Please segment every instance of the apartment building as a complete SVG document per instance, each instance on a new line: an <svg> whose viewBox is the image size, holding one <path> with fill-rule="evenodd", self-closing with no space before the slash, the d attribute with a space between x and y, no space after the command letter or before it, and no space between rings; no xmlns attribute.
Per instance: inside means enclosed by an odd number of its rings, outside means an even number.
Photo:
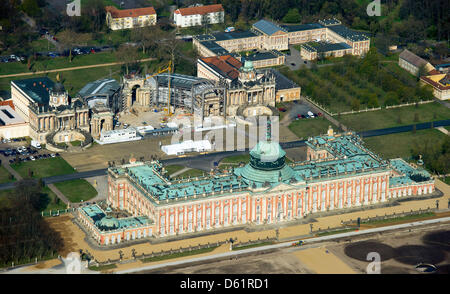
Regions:
<svg viewBox="0 0 450 294"><path fill-rule="evenodd" d="M213 4L215 5L197 6L177 9L174 13L174 22L176 26L180 27L184 27L199 26L205 24L215 24L224 22L224 10L221 4Z"/></svg>
<svg viewBox="0 0 450 294"><path fill-rule="evenodd" d="M131 29L139 27L151 26L156 24L157 20L157 15L155 9L152 7L138 8L132 9L120 10L115 7L111 6L106 6L106 22L109 28L112 30Z"/></svg>

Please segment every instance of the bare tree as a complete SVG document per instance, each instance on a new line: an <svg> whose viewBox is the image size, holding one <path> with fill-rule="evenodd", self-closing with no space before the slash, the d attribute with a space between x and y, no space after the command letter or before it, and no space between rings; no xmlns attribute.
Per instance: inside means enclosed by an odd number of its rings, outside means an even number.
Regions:
<svg viewBox="0 0 450 294"><path fill-rule="evenodd" d="M132 64L137 62L139 57L137 51L134 47L127 45L123 44L114 53L116 58L119 62L123 62L126 68L126 73L128 76L129 72L129 66Z"/></svg>

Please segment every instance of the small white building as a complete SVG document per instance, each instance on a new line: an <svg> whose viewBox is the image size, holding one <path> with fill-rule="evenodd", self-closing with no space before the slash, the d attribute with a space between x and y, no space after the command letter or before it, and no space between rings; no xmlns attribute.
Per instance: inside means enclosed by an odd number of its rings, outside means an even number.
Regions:
<svg viewBox="0 0 450 294"><path fill-rule="evenodd" d="M29 136L29 129L28 125L22 117L14 110L12 100L0 103L0 139L9 139L22 137Z"/></svg>
<svg viewBox="0 0 450 294"><path fill-rule="evenodd" d="M190 152L200 152L209 151L213 148L212 147L211 143L207 140L203 140L197 141L188 140L186 141L169 145L163 145L160 149L168 155L181 155Z"/></svg>
<svg viewBox="0 0 450 294"><path fill-rule="evenodd" d="M108 144L124 142L140 140L143 138L138 134L136 129L132 127L129 127L131 128L106 131L102 131L99 140L95 139L95 141L99 144L103 145L104 144Z"/></svg>
<svg viewBox="0 0 450 294"><path fill-rule="evenodd" d="M174 11L174 22L176 26L180 27L184 27L199 26L205 24L215 24L224 22L224 10L222 4L215 4L213 5L199 6L199 5L192 7L184 8L180 8Z"/></svg>

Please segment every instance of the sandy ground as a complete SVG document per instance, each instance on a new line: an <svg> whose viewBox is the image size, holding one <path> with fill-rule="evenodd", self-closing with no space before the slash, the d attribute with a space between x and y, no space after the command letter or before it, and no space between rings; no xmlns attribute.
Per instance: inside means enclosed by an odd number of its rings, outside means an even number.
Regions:
<svg viewBox="0 0 450 294"><path fill-rule="evenodd" d="M318 248L310 248L292 253L307 267L314 273L321 274L354 274L355 272L353 269L337 257L327 249L323 247Z"/></svg>
<svg viewBox="0 0 450 294"><path fill-rule="evenodd" d="M182 267L172 267L139 272L139 274L222 274L298 274L302 274L313 273L292 254L283 250L276 250L275 252L267 253L260 253L248 256L239 256L236 260L234 257L227 259Z"/></svg>
<svg viewBox="0 0 450 294"><path fill-rule="evenodd" d="M49 260L42 262L40 262L37 264L26 268L26 271L33 271L45 269L48 269L61 264L63 263L58 259L51 259L53 260Z"/></svg>
<svg viewBox="0 0 450 294"><path fill-rule="evenodd" d="M131 155L138 159L143 156L148 161L153 154L161 158L164 154L159 147L159 142L161 141L163 145L170 144L171 137L159 137L154 139L148 139L130 142L112 144L102 145L95 144L90 148L82 152L64 153L61 154L66 161L78 171L85 171L104 168L108 168L108 161L115 161L118 163L123 159L125 159L127 163Z"/></svg>
<svg viewBox="0 0 450 294"><path fill-rule="evenodd" d="M65 215L63 216L48 219L48 220L52 228L61 233L64 243L64 249L60 254L64 256L71 252L76 252L80 249L87 250L99 261L106 261L109 259L117 259L119 256L118 252L122 250L124 254L124 259L129 259L133 248L135 249L137 255L143 254L150 254L153 252L158 252L162 250L177 249L181 247L196 246L200 244L214 243L232 238L236 238L242 242L246 242L250 240L264 239L267 237L271 238L275 237L275 231L270 231L254 232L248 233L243 230L225 233L220 233L208 236L204 236L157 244L144 243L130 246L121 249L111 250L95 250L88 245L84 239L85 235L83 231L71 221L72 215Z"/></svg>

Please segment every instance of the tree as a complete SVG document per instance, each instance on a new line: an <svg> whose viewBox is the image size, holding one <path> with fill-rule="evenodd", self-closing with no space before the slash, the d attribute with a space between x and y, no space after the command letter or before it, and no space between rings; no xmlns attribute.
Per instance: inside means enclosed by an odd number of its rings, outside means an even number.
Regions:
<svg viewBox="0 0 450 294"><path fill-rule="evenodd" d="M41 11L38 4L36 0L24 0L22 4L22 10L28 15L32 17L35 17L40 15L41 13Z"/></svg>
<svg viewBox="0 0 450 294"><path fill-rule="evenodd" d="M283 18L283 22L288 23L297 23L301 22L301 17L299 12L297 8L291 8L293 9L289 9L289 10Z"/></svg>
<svg viewBox="0 0 450 294"><path fill-rule="evenodd" d="M353 110L358 111L360 108L360 102L357 98L353 98L351 104L352 111Z"/></svg>
<svg viewBox="0 0 450 294"><path fill-rule="evenodd" d="M59 41L63 44L64 47L69 50L69 62L73 61L72 60L72 50L75 45L79 44L86 43L90 36L89 34L81 34L69 29L67 29L63 31L57 36L59 37Z"/></svg>
<svg viewBox="0 0 450 294"><path fill-rule="evenodd" d="M118 61L123 63L125 65L126 69L126 73L128 76L129 72L129 66L132 64L137 62L138 58L138 54L136 48L133 47L125 44L122 44L114 53L114 54Z"/></svg>

